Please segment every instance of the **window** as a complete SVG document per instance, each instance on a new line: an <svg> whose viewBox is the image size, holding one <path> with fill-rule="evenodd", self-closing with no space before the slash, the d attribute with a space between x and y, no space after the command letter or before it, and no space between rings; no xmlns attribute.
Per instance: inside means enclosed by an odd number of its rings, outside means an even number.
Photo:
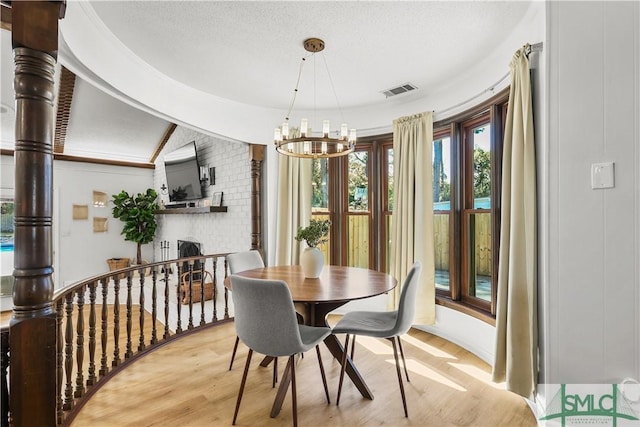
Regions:
<svg viewBox="0 0 640 427"><path fill-rule="evenodd" d="M506 91L481 107L447 121L434 124L433 153L434 243L436 294L447 301L456 301L486 313L495 314L495 299L497 292L497 271L499 248L500 167L502 155L502 139L507 95Z"/></svg>
<svg viewBox="0 0 640 427"><path fill-rule="evenodd" d="M503 91L492 99L474 109L444 121L434 123L432 164L433 170L434 248L436 294L442 304L450 303L466 312L495 314L494 308L496 295L499 245L500 169L502 154L502 139L508 91ZM330 263L389 271L390 231L394 199L394 159L392 134L359 140L354 153L338 158L313 160L313 217L332 219L330 241L321 248Z"/></svg>
<svg viewBox="0 0 640 427"><path fill-rule="evenodd" d="M360 138L354 152L342 157L327 159L314 159L312 169L312 213L315 218L330 218L332 222L329 242L320 248L325 254L325 258L332 264L368 268L383 271L388 270L389 229L393 192L393 160L391 134L374 139Z"/></svg>

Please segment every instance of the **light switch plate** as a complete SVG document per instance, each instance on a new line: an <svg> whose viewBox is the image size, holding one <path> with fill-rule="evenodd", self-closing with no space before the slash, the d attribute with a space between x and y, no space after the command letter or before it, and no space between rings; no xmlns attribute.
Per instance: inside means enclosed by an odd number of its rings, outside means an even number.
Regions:
<svg viewBox="0 0 640 427"><path fill-rule="evenodd" d="M614 188L614 162L605 162L603 163L595 163L591 165L591 185L592 189L599 189Z"/></svg>

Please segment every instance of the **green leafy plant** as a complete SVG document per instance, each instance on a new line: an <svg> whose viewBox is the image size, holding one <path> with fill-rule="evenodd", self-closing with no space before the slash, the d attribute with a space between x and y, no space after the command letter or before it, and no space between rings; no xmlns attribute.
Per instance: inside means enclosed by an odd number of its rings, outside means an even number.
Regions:
<svg viewBox="0 0 640 427"><path fill-rule="evenodd" d="M142 264L141 246L154 240L157 225L155 214L159 207L156 202L157 198L157 194L154 189L148 188L145 193L139 193L135 196L123 190L118 194L112 195L114 205L112 212L114 218L119 219L125 223L121 234L125 235L125 240L137 243L137 255L136 259L138 265Z"/></svg>
<svg viewBox="0 0 640 427"><path fill-rule="evenodd" d="M328 235L330 230L331 220L319 220L311 219L308 227L299 227L295 239L299 241L305 240L308 246L313 248L328 241Z"/></svg>

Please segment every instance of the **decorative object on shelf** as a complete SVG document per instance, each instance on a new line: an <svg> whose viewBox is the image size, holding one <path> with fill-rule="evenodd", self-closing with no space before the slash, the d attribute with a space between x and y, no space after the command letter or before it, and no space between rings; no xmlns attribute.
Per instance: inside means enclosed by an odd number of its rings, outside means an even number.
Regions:
<svg viewBox="0 0 640 427"><path fill-rule="evenodd" d="M299 130L299 136L293 137L290 133L289 121L298 92L303 66L307 58L303 56L291 102L284 123L274 131L274 143L277 151L282 154L295 157L308 158L327 158L347 155L355 150L356 140L356 129L349 129L346 123L342 123L339 131L335 131L337 136L331 137L330 120L322 120L322 133L314 135L309 122L307 118L302 118ZM314 59L314 118L316 108L315 101L316 97L315 90L316 86L315 77L315 64L316 54L323 51L325 46L324 41L317 38L310 38L304 41L304 49L311 53L310 57ZM335 96L338 109L342 116L342 110L338 102L336 93L326 61L323 54L325 66L332 91Z"/></svg>
<svg viewBox="0 0 640 427"><path fill-rule="evenodd" d="M214 186L215 184L215 167L209 167L209 184L210 186Z"/></svg>
<svg viewBox="0 0 640 427"><path fill-rule="evenodd" d="M212 199L211 206L215 207L219 207L222 206L223 200L223 192L215 192L212 197Z"/></svg>
<svg viewBox="0 0 640 427"><path fill-rule="evenodd" d="M316 247L328 241L328 235L330 230L331 220L319 220L311 219L309 226L303 228L299 228L295 237L297 241L305 241L308 247L304 250L300 257L300 264L306 278L318 278L322 271L324 264L324 254Z"/></svg>
<svg viewBox="0 0 640 427"><path fill-rule="evenodd" d="M125 240L137 243L136 264L141 266L142 260L141 246L154 240L157 225L155 214L159 207L156 202L157 198L157 194L154 189L148 188L145 193L139 193L135 196L123 190L118 194L112 196L114 205L112 212L114 218L119 219L125 223L121 234L125 234Z"/></svg>
<svg viewBox="0 0 640 427"><path fill-rule="evenodd" d="M168 189L165 183L164 182L160 188L161 191L160 192L161 195L168 195Z"/></svg>
<svg viewBox="0 0 640 427"><path fill-rule="evenodd" d="M204 166L200 166L199 168L200 174L199 172L201 186L205 187L209 183L208 168L209 167Z"/></svg>
<svg viewBox="0 0 640 427"><path fill-rule="evenodd" d="M72 215L74 220L84 220L88 219L88 206L86 205L78 205L74 204L73 207L73 211Z"/></svg>

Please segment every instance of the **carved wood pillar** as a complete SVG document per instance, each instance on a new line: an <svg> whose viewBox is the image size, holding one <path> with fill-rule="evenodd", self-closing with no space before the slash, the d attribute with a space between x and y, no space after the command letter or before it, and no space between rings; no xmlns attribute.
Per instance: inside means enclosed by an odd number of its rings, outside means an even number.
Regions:
<svg viewBox="0 0 640 427"><path fill-rule="evenodd" d="M262 227L261 209L262 167L264 159L264 145L255 145L251 144L249 149L251 165L251 249L259 250L263 256Z"/></svg>
<svg viewBox="0 0 640 427"><path fill-rule="evenodd" d="M52 213L53 189L52 182L54 111L54 68L57 54L58 20L63 12L63 3L41 1L17 2L12 3L12 38L15 66L14 84L16 103L15 149L14 155L15 169L15 231L13 313L10 325L10 405L13 424L17 426L56 425L56 316L52 301L54 287L52 279Z"/></svg>

